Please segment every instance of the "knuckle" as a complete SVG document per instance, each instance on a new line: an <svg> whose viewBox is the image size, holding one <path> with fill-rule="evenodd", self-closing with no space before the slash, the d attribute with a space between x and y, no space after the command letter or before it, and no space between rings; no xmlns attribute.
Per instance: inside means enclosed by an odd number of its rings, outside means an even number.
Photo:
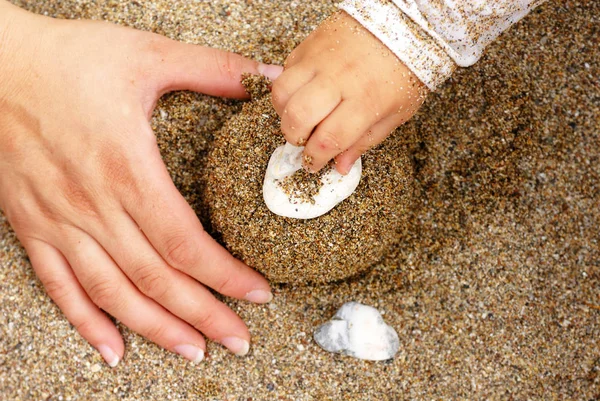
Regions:
<svg viewBox="0 0 600 401"><path fill-rule="evenodd" d="M311 117L309 107L306 103L302 102L298 102L291 100L287 105L285 109L285 113L288 118L292 128L298 128L302 126L306 125L306 121Z"/></svg>
<svg viewBox="0 0 600 401"><path fill-rule="evenodd" d="M335 152L339 152L343 149L340 148L340 141L338 135L331 130L325 130L321 131L320 135L316 139L316 146L318 151L328 153Z"/></svg>
<svg viewBox="0 0 600 401"><path fill-rule="evenodd" d="M45 288L48 294L54 301L57 305L61 305L63 300L68 297L69 293L68 289L66 284L60 280L52 278L44 277L42 281Z"/></svg>
<svg viewBox="0 0 600 401"><path fill-rule="evenodd" d="M25 237L25 232L34 231L33 226L33 222L31 218L31 210L35 210L32 206L31 208L23 207L18 203L15 205L10 205L2 208L7 219L10 224L17 232L21 231L21 236ZM54 221L55 214L53 210L44 203L41 203L38 208L39 210L39 219ZM23 237L20 241L24 241Z"/></svg>
<svg viewBox="0 0 600 401"><path fill-rule="evenodd" d="M272 101L274 106L278 111L282 111L287 103L289 95L289 91L286 87L286 82L284 77L281 77L274 82L272 88Z"/></svg>
<svg viewBox="0 0 600 401"><path fill-rule="evenodd" d="M337 92L340 97L342 92L344 88L340 88L339 80L339 76L329 73L320 73L317 77L319 86L323 92Z"/></svg>
<svg viewBox="0 0 600 401"><path fill-rule="evenodd" d="M112 188L130 188L131 186L133 174L126 157L120 152L115 150L117 148L110 146L104 146L99 150L98 157L98 161L101 173L106 183Z"/></svg>
<svg viewBox="0 0 600 401"><path fill-rule="evenodd" d="M87 333L92 333L96 331L96 328L94 322L90 320L82 320L78 322L74 322L73 324L75 328L81 335L85 337Z"/></svg>
<svg viewBox="0 0 600 401"><path fill-rule="evenodd" d="M285 65L288 67L292 67L292 66L300 61L302 56L304 53L304 45L303 47L301 43L300 45L294 48L289 54L285 61Z"/></svg>
<svg viewBox="0 0 600 401"><path fill-rule="evenodd" d="M64 197L71 207L72 207L80 213L94 217L99 217L99 212L92 195L82 187L80 183L71 179L65 179L61 185L61 191Z"/></svg>
<svg viewBox="0 0 600 401"><path fill-rule="evenodd" d="M140 291L147 296L153 299L162 299L167 291L166 281L157 266L153 264L149 264L147 265L141 265L136 268L132 274L132 279Z"/></svg>
<svg viewBox="0 0 600 401"><path fill-rule="evenodd" d="M349 60L345 60L339 64L337 70L335 70L339 75L346 74L350 75L350 74L354 75L359 72L362 72L360 67L363 62L359 60L359 61L352 59Z"/></svg>
<svg viewBox="0 0 600 401"><path fill-rule="evenodd" d="M214 51L215 63L216 67L217 66L219 74L224 78L229 81L239 81L239 73L241 69L241 57L233 53L222 51Z"/></svg>
<svg viewBox="0 0 600 401"><path fill-rule="evenodd" d="M297 46L289 51L288 55L285 60L283 64L285 70L289 69L300 64L306 54L307 57L311 47L307 48L304 42L303 42Z"/></svg>
<svg viewBox="0 0 600 401"><path fill-rule="evenodd" d="M106 311L112 311L120 309L122 305L121 291L120 290L119 285L108 279L97 277L94 283L89 286L87 292L93 302L102 309Z"/></svg>
<svg viewBox="0 0 600 401"><path fill-rule="evenodd" d="M185 235L175 235L168 238L166 244L165 259L170 265L177 268L181 268L190 266L196 262L198 253L196 245Z"/></svg>
<svg viewBox="0 0 600 401"><path fill-rule="evenodd" d="M203 332L209 331L216 326L216 322L214 314L210 312L203 313L197 314L194 318L190 323L194 327L199 330ZM206 311L212 310L213 309L207 308Z"/></svg>
<svg viewBox="0 0 600 401"><path fill-rule="evenodd" d="M233 276L229 275L226 275L223 277L215 284L214 289L218 292L222 294L224 294L231 288L235 286L235 280Z"/></svg>
<svg viewBox="0 0 600 401"><path fill-rule="evenodd" d="M58 208L54 205L49 203L44 202L40 202L37 205L40 213L40 217L48 221L57 222L64 222L64 217ZM22 223L25 227L29 227L30 222L27 218L25 213L16 213L14 217L15 221L12 225L16 227L17 225L21 226Z"/></svg>
<svg viewBox="0 0 600 401"><path fill-rule="evenodd" d="M362 110L358 110L364 115L373 115L380 114L385 111L392 108L392 105L394 101L394 98L388 98L388 103L387 107L382 106L384 102L384 97L381 92L378 88L381 84L375 82L364 86L360 92L360 98L365 99L359 104Z"/></svg>
<svg viewBox="0 0 600 401"><path fill-rule="evenodd" d="M162 339L166 338L167 336L168 327L166 325L162 324L155 324L155 325L148 327L145 331L144 336L149 339L155 342L157 342Z"/></svg>

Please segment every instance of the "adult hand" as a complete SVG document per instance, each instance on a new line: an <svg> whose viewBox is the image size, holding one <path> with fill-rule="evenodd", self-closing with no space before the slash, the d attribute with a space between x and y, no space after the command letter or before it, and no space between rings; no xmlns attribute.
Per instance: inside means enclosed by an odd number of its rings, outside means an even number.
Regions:
<svg viewBox="0 0 600 401"><path fill-rule="evenodd" d="M241 72L277 72L276 66L265 66L230 53L176 42L161 36L100 22L56 20L28 13L0 0L0 206L28 253L34 269L50 295L78 331L99 351L108 364L114 367L124 355L124 343L118 331L101 309L152 341L197 363L203 358L206 344L201 332L240 356L248 352L250 334L241 319L208 291L207 286L225 295L259 303L268 302L272 297L268 283L262 276L231 256L204 231L195 213L176 189L162 161L149 120L158 97L169 91L188 89L216 96L245 97L245 91L239 83Z"/></svg>

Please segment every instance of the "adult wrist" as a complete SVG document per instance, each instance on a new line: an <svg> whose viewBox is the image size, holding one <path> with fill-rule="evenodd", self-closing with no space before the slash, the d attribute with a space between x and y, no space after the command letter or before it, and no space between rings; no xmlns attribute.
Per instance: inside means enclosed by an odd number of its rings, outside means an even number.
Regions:
<svg viewBox="0 0 600 401"><path fill-rule="evenodd" d="M20 10L15 6L3 0L0 0L0 90L6 85L8 77L7 77L9 66L14 63L13 56L18 45L16 41L17 36L15 30L20 18Z"/></svg>
<svg viewBox="0 0 600 401"><path fill-rule="evenodd" d="M36 28L42 25L47 18L31 13L13 5L4 0L0 0L0 101L2 101L2 97L19 85L20 78L27 76L31 71L30 65L34 60L40 56L36 51L35 41L40 42L43 36L41 30Z"/></svg>

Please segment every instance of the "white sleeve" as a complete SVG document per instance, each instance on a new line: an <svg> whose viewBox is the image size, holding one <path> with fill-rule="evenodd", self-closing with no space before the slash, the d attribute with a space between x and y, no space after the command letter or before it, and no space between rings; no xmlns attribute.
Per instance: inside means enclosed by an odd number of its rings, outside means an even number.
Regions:
<svg viewBox="0 0 600 401"><path fill-rule="evenodd" d="M423 83L433 90L447 79L458 66L465 67L474 64L482 55L485 48L505 30L525 16L534 8L547 0L344 0L339 6L354 18L378 38L403 62L408 66Z"/></svg>

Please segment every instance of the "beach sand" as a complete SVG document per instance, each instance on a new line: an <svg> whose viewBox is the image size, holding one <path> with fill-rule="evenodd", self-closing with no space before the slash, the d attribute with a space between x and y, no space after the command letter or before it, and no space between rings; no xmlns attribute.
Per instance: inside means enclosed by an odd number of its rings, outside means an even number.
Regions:
<svg viewBox="0 0 600 401"><path fill-rule="evenodd" d="M243 358L232 356L219 346L209 342L207 360L195 366L119 326L126 343L125 359L111 370L73 328L46 295L4 217L0 217L0 400L266 400L541 399L600 400L600 60L599 1L567 1L547 3L501 37L475 67L458 72L439 92L431 96L415 118L399 130L414 163L418 202L410 215L411 226L395 251L369 274L342 283L311 286L277 285L273 302L262 307L232 300L228 302L248 324L254 340L249 355ZM332 1L221 0L207 1L40 0L15 2L32 11L58 17L103 19L158 33L187 42L215 46L269 62L282 63L287 53L336 8ZM181 92L165 96L158 105L152 122L173 180L205 222L207 213L200 197L205 185L200 178L213 133L241 108L240 103ZM314 328L331 317L344 302L353 300L377 307L400 335L400 352L392 361L372 363L324 352L311 340Z"/></svg>

